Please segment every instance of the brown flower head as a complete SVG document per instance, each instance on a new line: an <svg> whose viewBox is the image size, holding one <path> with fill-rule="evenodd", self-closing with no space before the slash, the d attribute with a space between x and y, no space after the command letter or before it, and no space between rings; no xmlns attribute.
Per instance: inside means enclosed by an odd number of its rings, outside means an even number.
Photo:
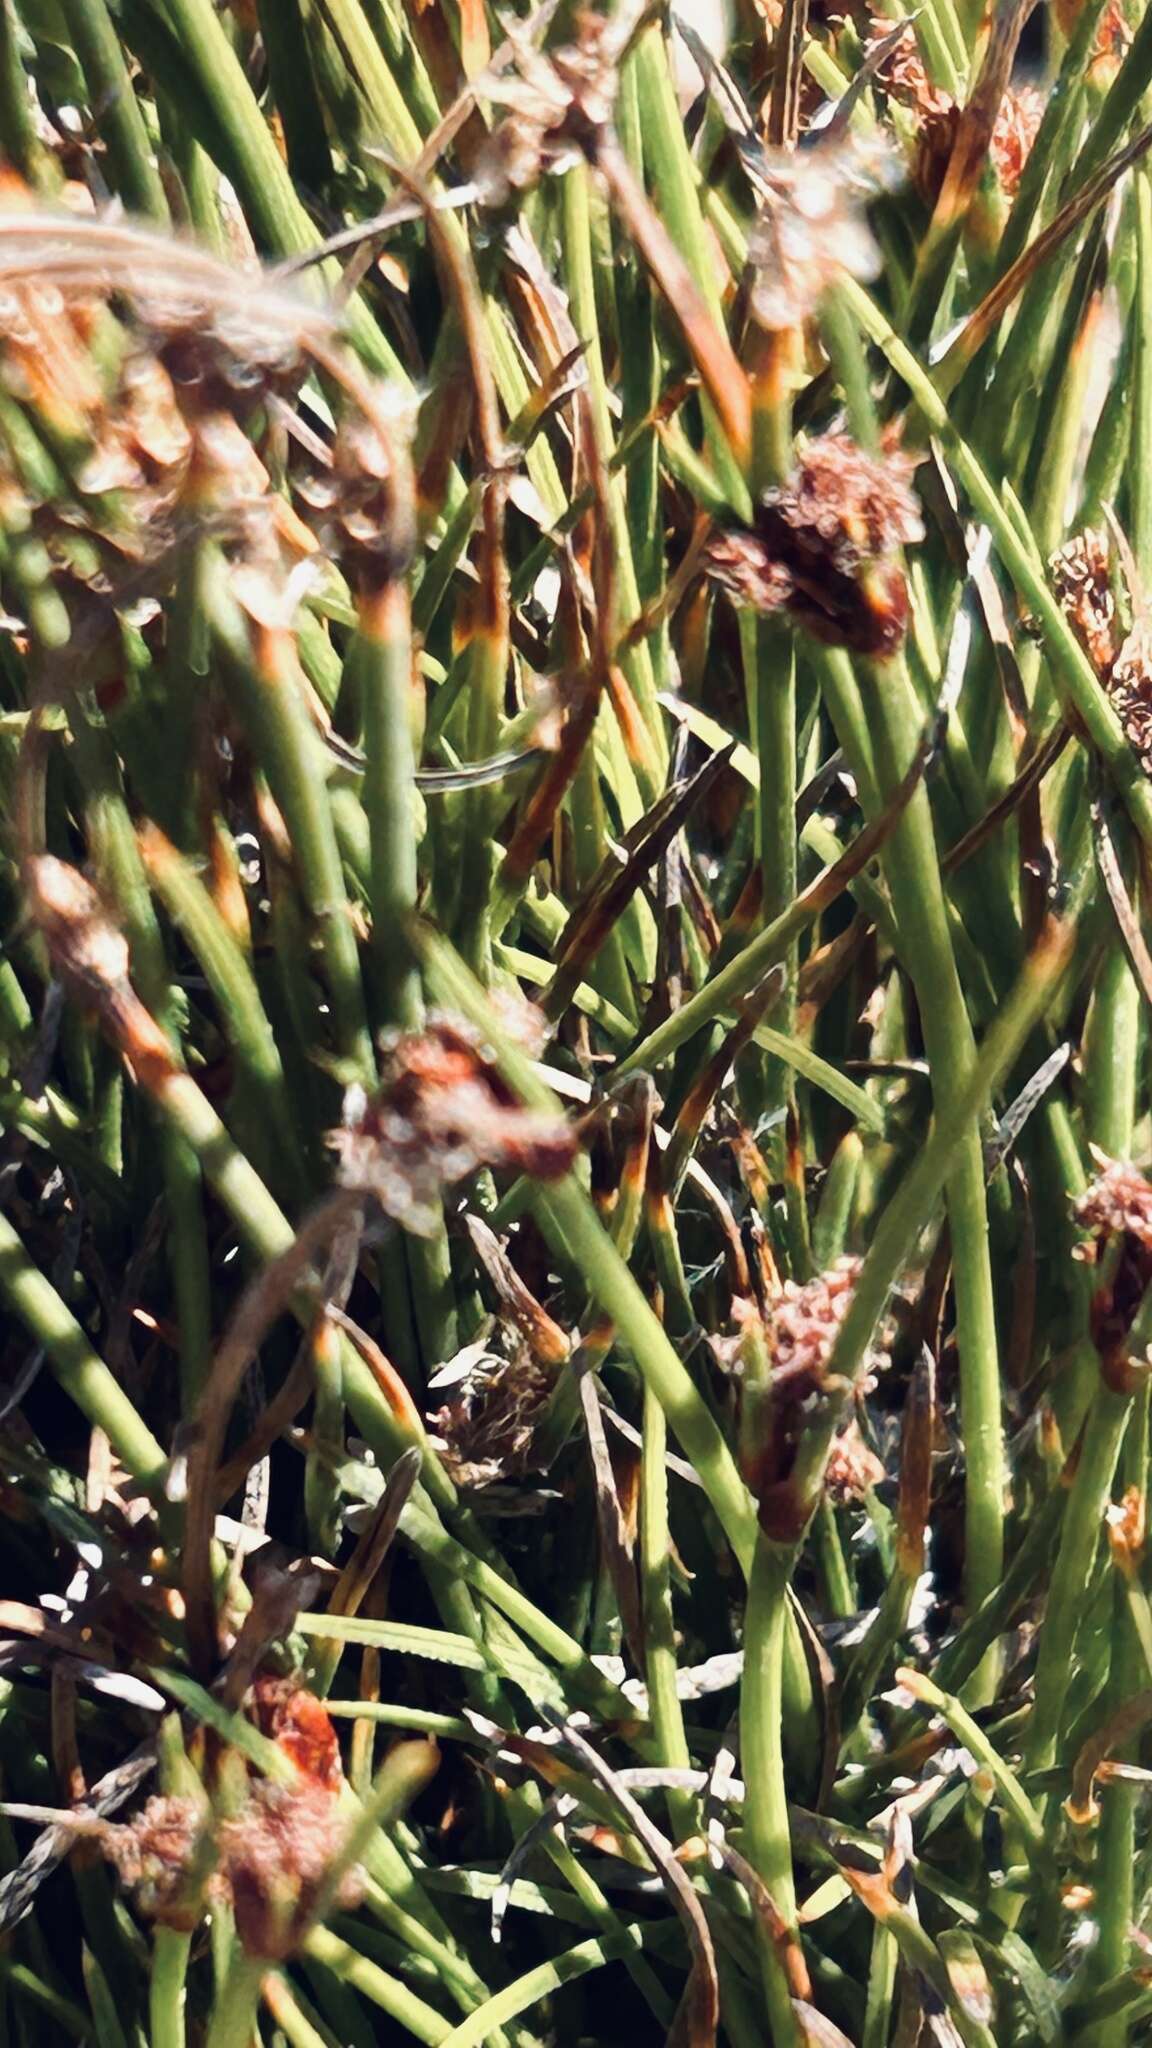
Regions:
<svg viewBox="0 0 1152 2048"><path fill-rule="evenodd" d="M941 189L959 124L960 110L953 96L929 81L912 22L881 65L880 78L891 100L911 114L915 123L911 157L913 183L927 203L932 206ZM879 16L873 20L873 34L866 48L869 54L893 34L892 21Z"/></svg>
<svg viewBox="0 0 1152 2048"><path fill-rule="evenodd" d="M315 1912L331 1867L342 1846L347 1825L330 1790L316 1784L283 1785L260 1780L240 1812L217 1828L221 1875L232 1903L238 1937L249 1955L280 1961L292 1954ZM335 1903L346 1909L358 1903L364 1885L361 1871L348 1871L336 1888Z"/></svg>
<svg viewBox="0 0 1152 2048"><path fill-rule="evenodd" d="M910 482L917 463L891 444L878 456L867 455L848 435L837 433L811 440L803 448L789 482L768 494L765 502L766 522L771 532L786 526L798 550L808 550L816 560L825 560L837 575L852 576L865 561L879 559L924 537L920 508Z"/></svg>
<svg viewBox="0 0 1152 2048"><path fill-rule="evenodd" d="M1090 1236L1075 1254L1087 1263L1100 1263L1109 1255L1091 1305L1090 1318L1092 1337L1100 1356L1102 1378L1113 1391L1130 1392L1149 1367L1134 1360L1130 1347L1131 1331L1144 1296L1152 1280L1152 1184L1130 1164L1098 1155L1101 1171L1072 1205L1074 1219Z"/></svg>
<svg viewBox="0 0 1152 2048"><path fill-rule="evenodd" d="M547 52L537 48L527 27L505 19L504 31L516 57L512 72L489 71L473 82L476 93L509 110L507 117L496 126L478 161L475 178L488 205L502 206L512 193L532 187L544 173L564 168L581 153L591 149L612 121L620 57L633 30L629 8L612 17L584 12L576 18L576 41Z"/></svg>
<svg viewBox="0 0 1152 2048"><path fill-rule="evenodd" d="M1130 549L1121 529L1113 522L1117 550L1126 573L1129 599L1134 616L1130 631L1123 636L1112 574L1112 553L1107 535L1091 528L1068 542L1050 558L1049 568L1056 596L1105 689L1129 743L1147 773L1152 774L1152 618L1140 587Z"/></svg>
<svg viewBox="0 0 1152 2048"><path fill-rule="evenodd" d="M761 326L777 332L800 326L815 314L825 294L845 274L866 282L878 275L881 256L865 215L867 202L897 181L897 160L882 137L868 142L854 136L842 142L819 143L798 152L777 151L758 163L756 175L761 205L750 235L748 255L753 274L750 310Z"/></svg>
<svg viewBox="0 0 1152 2048"><path fill-rule="evenodd" d="M1074 1220L1090 1237L1077 1250L1077 1256L1088 1263L1096 1263L1108 1239L1120 1236L1130 1238L1152 1253L1152 1185L1132 1164L1100 1156L1101 1171L1071 1206Z"/></svg>
<svg viewBox="0 0 1152 2048"><path fill-rule="evenodd" d="M487 1165L545 1180L558 1178L570 1168L578 1144L564 1117L523 1108L499 1074L476 1034L460 1020L433 1016L422 1033L399 1037L393 1042L381 1091L370 1100L351 1090L344 1127L333 1135L341 1183L370 1193L388 1214L418 1235L435 1229L442 1190Z"/></svg>
<svg viewBox="0 0 1152 2048"><path fill-rule="evenodd" d="M861 1263L857 1257L843 1257L829 1269L803 1284L785 1280L779 1298L772 1307L766 1332L774 1380L783 1374L803 1380L813 1389L822 1383L831 1350L854 1294Z"/></svg>
<svg viewBox="0 0 1152 2048"><path fill-rule="evenodd" d="M737 600L764 612L786 609L819 639L877 657L891 654L900 643L907 623L908 596L899 549L924 537L919 505L910 483L915 465L892 440L878 456L867 455L848 435L834 433L803 443L790 479L766 493L754 530L717 534L703 557L707 574Z"/></svg>
<svg viewBox="0 0 1152 2048"><path fill-rule="evenodd" d="M231 1903L241 1941L249 1954L282 1961L295 1950L326 1889L330 1872L343 1847L347 1827L338 1802L344 1775L335 1731L322 1701L301 1687L296 1678L261 1675L254 1682L249 1704L254 1723L297 1767L290 1783L250 1776L248 1793L238 1810L210 1823L206 1808L189 1799L163 1797L150 1800L131 1824L105 1827L102 1842L122 1881L135 1890L142 1911L169 1924L191 1930L214 1899ZM334 1889L335 1904L355 1905L362 1889L362 1873L350 1869Z"/></svg>
<svg viewBox="0 0 1152 2048"><path fill-rule="evenodd" d="M991 140L991 157L1002 188L1008 198L1015 197L1046 106L1046 95L1036 86L1026 84L1007 88L998 110Z"/></svg>
<svg viewBox="0 0 1152 2048"><path fill-rule="evenodd" d="M816 1502L798 1488L794 1466L813 1412L831 1400L840 1404L850 1391L846 1382L829 1376L829 1360L856 1287L862 1261L848 1256L804 1284L785 1281L761 1328L767 1373L763 1383L747 1388L744 1399L750 1403L742 1432L744 1472L757 1503L761 1527L773 1538L790 1539L801 1533ZM841 1483L870 1483L872 1475L865 1446L849 1427L840 1440L838 1472ZM883 1339L873 1351L870 1366L881 1364Z"/></svg>
<svg viewBox="0 0 1152 2048"><path fill-rule="evenodd" d="M432 1378L431 1391L445 1390L447 1397L439 1408L428 1415L429 1427L442 1448L442 1457L458 1487L479 1488L498 1481L519 1477L532 1469L531 1453L537 1424L556 1385L556 1371L535 1357L527 1343L516 1344L510 1357L501 1355L477 1343Z"/></svg>
<svg viewBox="0 0 1152 2048"><path fill-rule="evenodd" d="M934 205L941 190L960 124L961 108L953 96L928 80L912 21L882 66L881 76L889 97L914 117L913 179L928 205ZM988 152L1004 193L1010 198L1015 195L1044 110L1045 96L1036 86L1010 84L997 111ZM875 17L869 49L874 49L893 33L890 20Z"/></svg>
<svg viewBox="0 0 1152 2048"><path fill-rule="evenodd" d="M161 1795L151 1798L132 1822L119 1825L109 1824L103 1832L102 1847L122 1883L136 1894L136 1903L146 1916L167 1924L185 1928L194 1927L200 1917L203 1903L188 1897L187 1883L194 1852L203 1834L204 1812L191 1798Z"/></svg>
<svg viewBox="0 0 1152 2048"><path fill-rule="evenodd" d="M951 96L930 82L921 55L914 22L910 20L881 66L879 76L890 98L923 115L934 109L940 110L953 104ZM872 56L882 43L893 36L893 22L887 17L872 16L872 33L865 46L865 56Z"/></svg>
<svg viewBox="0 0 1152 2048"><path fill-rule="evenodd" d="M1117 611L1112 584L1109 541L1105 533L1091 527L1064 544L1050 557L1048 566L1056 596L1077 637L1100 677L1107 680L1118 649Z"/></svg>
<svg viewBox="0 0 1152 2048"><path fill-rule="evenodd" d="M867 1444L857 1422L854 1418L834 1439L826 1469L825 1482L829 1494L839 1502L859 1501L886 1476L883 1463Z"/></svg>
<svg viewBox="0 0 1152 2048"><path fill-rule="evenodd" d="M1108 694L1130 745L1140 760L1147 774L1152 775L1152 621L1140 615L1120 648L1107 679Z"/></svg>
<svg viewBox="0 0 1152 2048"><path fill-rule="evenodd" d="M783 563L774 560L765 542L753 533L742 531L717 532L709 540L703 559L708 577L727 592L737 604L745 605L759 612L774 612L787 606L793 594L792 577Z"/></svg>

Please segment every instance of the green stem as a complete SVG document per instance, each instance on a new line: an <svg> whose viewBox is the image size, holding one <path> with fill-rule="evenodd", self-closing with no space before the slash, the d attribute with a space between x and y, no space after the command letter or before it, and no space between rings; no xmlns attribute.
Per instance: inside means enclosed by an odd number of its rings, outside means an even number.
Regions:
<svg viewBox="0 0 1152 2048"><path fill-rule="evenodd" d="M1035 1681L1035 1701L1025 1737L1025 1772L1047 1771L1056 1760L1063 1713L1073 1672L1073 1651L1098 1550L1120 1449L1131 1406L1131 1397L1101 1385L1089 1415L1064 1516L1059 1549L1053 1567L1043 1628L1040 1632Z"/></svg>
<svg viewBox="0 0 1152 2048"><path fill-rule="evenodd" d="M27 78L21 58L18 21L13 0L0 0L0 151L7 162L33 186L42 185L51 162L38 140Z"/></svg>
<svg viewBox="0 0 1152 2048"><path fill-rule="evenodd" d="M149 1984L150 2048L185 2048L185 2026L186 1978L192 1937L177 1929L157 1924L153 1936L152 1961Z"/></svg>
<svg viewBox="0 0 1152 2048"><path fill-rule="evenodd" d="M1101 1986L1133 1962L1131 1931L1138 1914L1136 1887L1138 1849L1136 1827L1137 1787L1117 1781L1103 1789L1095 1875L1096 1896L1099 1902L1099 1937L1091 1957L1090 1982ZM1107 1700L1111 1711L1122 1709L1149 1681L1145 1658L1133 1617L1126 1576L1117 1570L1114 1587L1115 1611ZM1149 1388L1142 1387L1134 1404L1125 1437L1121 1476L1147 1500L1149 1441ZM1127 2017L1122 2011L1096 2027L1093 2037L1099 2048L1126 2048L1131 2036ZM1140 1747L1135 1739L1113 1752L1119 1761L1137 1762Z"/></svg>
<svg viewBox="0 0 1152 2048"><path fill-rule="evenodd" d="M642 1929L632 1924L615 1935L592 1938L529 1970L498 1992L481 2009L442 2037L443 2048L481 2048L496 2027L530 2008L565 1983L614 1960L627 1957L642 1944Z"/></svg>
<svg viewBox="0 0 1152 2048"><path fill-rule="evenodd" d="M946 458L978 518L988 527L996 552L1043 634L1062 707L1074 713L1105 765L1144 844L1152 846L1152 786L1129 745L1100 682L1046 580L1034 547L1030 548L975 455L954 429L947 409L926 372L864 290L850 281L840 286L857 318L912 394L931 432L938 436Z"/></svg>
<svg viewBox="0 0 1152 2048"><path fill-rule="evenodd" d="M415 907L418 886L413 739L413 676L410 622L406 591L393 585L362 620L360 635L350 658L357 661L362 694L366 765L362 797L369 824L371 861L372 947L382 1018L387 1024L409 1030L418 1024L421 1012L418 972L400 933L401 922Z"/></svg>
<svg viewBox="0 0 1152 2048"><path fill-rule="evenodd" d="M308 1938L307 1953L372 2002L416 2039L432 2048L447 2040L451 2032L450 2023L403 1984L326 1929L315 1929ZM210 2041L207 2048L218 2048Z"/></svg>
<svg viewBox="0 0 1152 2048"><path fill-rule="evenodd" d="M1032 955L988 1031L962 1089L940 1107L930 1135L877 1222L850 1306L840 1328L828 1362L828 1374L855 1375L914 1244L931 1213L967 1127L980 1115L1054 995L1071 957L1071 933L1064 929L1049 933ZM823 1426L830 1439L833 1418Z"/></svg>
<svg viewBox="0 0 1152 2048"><path fill-rule="evenodd" d="M939 1713L956 1739L986 1772L995 1786L1003 1805L1031 1854L1035 1856L1043 1853L1045 1840L1042 1820L1014 1774L994 1747L985 1731L973 1718L960 1701L918 1673L908 1671L901 1674L903 1681L921 1703Z"/></svg>
<svg viewBox="0 0 1152 2048"><path fill-rule="evenodd" d="M251 2048L257 2028L261 1983L268 1965L238 1949L234 1953L215 2004L207 2034L205 2048Z"/></svg>
<svg viewBox="0 0 1152 2048"><path fill-rule="evenodd" d="M84 790L86 823L92 857L104 891L120 917L130 948L133 981L175 1048L179 1040L179 1009L168 966L165 947L131 819L119 763L106 728L89 716L78 699L69 709L75 759ZM201 1382L210 1357L212 1333L210 1265L198 1166L177 1133L165 1129L160 1140L169 1221L168 1254L177 1311L183 1386L193 1397Z"/></svg>
<svg viewBox="0 0 1152 2048"><path fill-rule="evenodd" d="M747 1856L764 1883L783 1922L795 1926L795 1897L782 1745L783 1660L788 1616L788 1591L795 1554L795 1547L772 1542L761 1533L758 1537L748 1587L744 1633L744 1664L740 1698L740 1750L745 1787L744 1838ZM776 1943L769 1928L758 1921L758 1942L766 2005L773 2044L786 2048L802 2039Z"/></svg>
<svg viewBox="0 0 1152 2048"><path fill-rule="evenodd" d="M590 217L591 168L581 163L568 172L563 182L565 268L572 318L584 350L598 460L603 468L613 551L617 618L604 622L614 644L639 615L641 606L631 529L627 518L624 477L608 473L617 449L604 369L595 286ZM656 699L657 685L649 643L646 638L624 646L620 654L621 664L663 762L666 750L664 720ZM646 792L649 802L659 793L654 787Z"/></svg>
<svg viewBox="0 0 1152 2048"><path fill-rule="evenodd" d="M310 253L317 241L316 229L300 200L244 70L212 0L165 0L168 20L181 54L208 106L215 129L213 137L203 134L198 138L209 150L216 139L229 160L221 166L235 185L258 245L265 253L286 257ZM381 332L363 299L357 295L348 308L348 333L373 369L406 385L408 380L399 357ZM338 268L330 263L321 272L331 285L338 281Z"/></svg>
<svg viewBox="0 0 1152 2048"><path fill-rule="evenodd" d="M103 1430L125 1467L147 1492L160 1497L168 1465L165 1454L108 1368L93 1351L81 1327L50 1282L33 1263L11 1222L0 1212L0 1290L12 1310L46 1352L57 1381L93 1426Z"/></svg>
<svg viewBox="0 0 1152 2048"><path fill-rule="evenodd" d="M179 924L205 975L219 1009L223 1029L250 1087L252 1101L262 1117L261 1133L286 1172L293 1198L301 1202L306 1190L305 1169L297 1138L297 1125L274 1032L268 1020L248 957L189 862L161 834L146 831L143 838L145 861L152 884L171 917Z"/></svg>
<svg viewBox="0 0 1152 2048"><path fill-rule="evenodd" d="M667 1429L664 1412L652 1389L645 1386L643 1408L643 1461L641 1481L641 1562L645 1652L645 1677L657 1753L664 1766L676 1769L691 1769L691 1760L677 1688L677 1660L671 1584L666 1455ZM695 1825L694 1801L684 1793L668 1791L668 1812L676 1840L687 1840Z"/></svg>
<svg viewBox="0 0 1152 2048"><path fill-rule="evenodd" d="M1002 1578L1005 1470L1001 1423L999 1367L982 1148L978 1123L972 1122L959 1141L947 1180L960 1367L960 1401L967 1470L966 1503L965 1589L968 1606L974 1610ZM927 792L920 785L889 836L883 853L904 967L916 989L938 1118L964 1093L975 1065L975 1042L955 962ZM907 769L920 734L921 712L902 659L863 668L859 696L883 788L894 789ZM823 650L817 658L822 674L837 658ZM994 1675L990 1665L981 1682L990 1689ZM850 731L840 735L852 761Z"/></svg>
<svg viewBox="0 0 1152 2048"><path fill-rule="evenodd" d="M581 1269L593 1299L612 1317L692 1463L744 1571L751 1569L756 1517L728 1445L640 1288L600 1224L590 1199L571 1173L562 1180L534 1187L533 1200L544 1232L558 1254ZM481 988L446 943L423 931L415 934L427 975L446 1003L458 1009L481 1029L494 1050L504 1079L525 1104L554 1114L558 1106L552 1093L500 1027Z"/></svg>
<svg viewBox="0 0 1152 2048"><path fill-rule="evenodd" d="M1133 196L1136 218L1137 266L1137 288L1131 313L1135 329L1135 352L1131 436L1128 471L1132 515L1130 539L1145 591L1152 568L1152 491L1146 471L1145 457L1152 431L1152 180L1143 166L1135 174Z"/></svg>
<svg viewBox="0 0 1152 2048"><path fill-rule="evenodd" d="M121 46L105 0L60 0L71 42L85 79L90 108L104 140L112 184L125 207L163 224L168 222L169 212L163 186L153 159L151 146Z"/></svg>
<svg viewBox="0 0 1152 2048"><path fill-rule="evenodd" d="M228 673L238 687L243 713L259 758L291 836L293 856L307 909L315 924L326 969L336 1050L352 1074L369 1084L376 1072L368 1030L356 940L346 895L339 850L323 772L321 741L311 726L294 676L272 652L260 671L250 653L242 619L225 585L222 563L212 563L203 578L203 597Z"/></svg>
<svg viewBox="0 0 1152 2048"><path fill-rule="evenodd" d="M648 28L635 47L634 61L645 162L662 221L688 267L719 330L725 331L722 301L712 262L696 176L673 89L664 34L659 25ZM727 437L710 403L703 405L708 452L728 501L737 506L746 500L746 486Z"/></svg>

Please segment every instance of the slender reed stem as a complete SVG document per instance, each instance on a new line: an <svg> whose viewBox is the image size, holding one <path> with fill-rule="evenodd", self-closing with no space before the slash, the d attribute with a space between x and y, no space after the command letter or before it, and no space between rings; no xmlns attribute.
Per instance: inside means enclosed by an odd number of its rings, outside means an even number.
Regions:
<svg viewBox="0 0 1152 2048"><path fill-rule="evenodd" d="M186 1979L191 1945L191 1935L157 1924L153 1937L152 1963L149 1984L150 2048L184 2048L185 2028Z"/></svg>
<svg viewBox="0 0 1152 2048"><path fill-rule="evenodd" d="M0 1212L0 1289L11 1309L45 1351L59 1384L94 1427L103 1429L126 1468L145 1490L157 1496L161 1493L167 1468L167 1456L103 1361L96 1356L78 1322L47 1278L35 1267L11 1222Z"/></svg>
<svg viewBox="0 0 1152 2048"><path fill-rule="evenodd" d="M206 2039L206 2048L251 2048L256 2033L262 1981L267 1965L236 1949L215 2004Z"/></svg>
<svg viewBox="0 0 1152 2048"><path fill-rule="evenodd" d="M62 10L75 53L82 67L95 123L103 137L114 186L125 207L163 224L169 219L167 202L122 49L105 0L62 0Z"/></svg>
<svg viewBox="0 0 1152 2048"><path fill-rule="evenodd" d="M744 1666L740 1698L740 1747L745 1786L744 1826L747 1855L764 1883L786 1927L795 1926L795 1898L782 1745L783 1658L788 1615L788 1591L795 1555L793 1547L776 1543L759 1534L749 1580L745 1618ZM767 1925L760 1924L758 1942L766 2006L774 2042L785 2048L802 2040L778 1948Z"/></svg>

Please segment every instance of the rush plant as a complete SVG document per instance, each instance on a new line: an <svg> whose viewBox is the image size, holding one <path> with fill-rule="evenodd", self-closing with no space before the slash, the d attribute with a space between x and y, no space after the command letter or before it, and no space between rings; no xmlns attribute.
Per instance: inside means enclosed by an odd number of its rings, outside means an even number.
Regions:
<svg viewBox="0 0 1152 2048"><path fill-rule="evenodd" d="M723 20L634 1L510 14L477 0L0 0L0 2038L19 2048L345 2048L649 2042L739 2048L1121 2048L1152 2037L1152 1624L1146 1551L1152 1315L1152 173L1152 13L1127 0L928 0L917 10L738 0Z"/></svg>

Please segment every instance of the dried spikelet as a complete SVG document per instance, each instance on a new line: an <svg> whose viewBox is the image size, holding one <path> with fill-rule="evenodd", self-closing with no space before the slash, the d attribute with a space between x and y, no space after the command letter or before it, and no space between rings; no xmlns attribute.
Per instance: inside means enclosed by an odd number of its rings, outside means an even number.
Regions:
<svg viewBox="0 0 1152 2048"><path fill-rule="evenodd" d="M1136 1578L1143 1561L1147 1537L1147 1496L1140 1486L1134 1485L1127 1488L1121 1498L1107 1513L1108 1542L1113 1561L1129 1580Z"/></svg>
<svg viewBox="0 0 1152 2048"><path fill-rule="evenodd" d="M345 1106L345 1125L332 1137L341 1183L372 1195L388 1215L419 1235L435 1229L442 1191L485 1165L548 1180L566 1173L576 1153L576 1138L563 1118L522 1108L486 1056L480 1039L460 1019L430 1018L424 1033L398 1037L391 1043L382 1090L374 1099L352 1090Z"/></svg>
<svg viewBox="0 0 1152 2048"><path fill-rule="evenodd" d="M1131 43L1132 35L1121 0L1109 0L1097 27L1088 79L1092 89L1099 91L1110 85ZM1086 0L1055 0L1053 9L1063 39L1071 40Z"/></svg>
<svg viewBox="0 0 1152 2048"><path fill-rule="evenodd" d="M187 541L208 530L239 567L257 566L277 593L300 599L293 572L319 545L288 495L275 487L258 445L268 397L280 390L292 396L309 368L318 365L349 402L338 420L323 538L355 575L371 553L406 563L411 536L391 503L385 521L378 502L391 462L388 443L395 422L383 393L339 347L334 319L258 270L238 268L182 240L127 223L63 215L28 205L18 212L0 210L0 376L22 401L68 436L67 489L40 505L9 446L0 469L0 488L24 525L35 521L54 561L56 584L74 619L74 651L82 633L90 652L87 670L73 662L71 680L91 680L92 655L117 648L115 612L143 598L166 596ZM85 566L82 586L73 563L78 528L95 543L96 568ZM89 345L97 321L107 330L100 352ZM343 526L331 516L337 498L347 520Z"/></svg>
<svg viewBox="0 0 1152 2048"><path fill-rule="evenodd" d="M1047 101L1044 93L1036 86L1024 84L1009 86L998 109L991 142L991 157L1004 193L1010 199L1015 197L1038 131Z"/></svg>
<svg viewBox="0 0 1152 2048"><path fill-rule="evenodd" d="M802 444L792 476L765 496L755 531L720 535L710 543L704 559L707 573L741 601L766 612L786 608L818 638L871 655L889 655L900 642L907 622L908 598L899 549L924 537L919 505L909 482L915 465L892 444L878 456L868 455L845 434L832 434Z"/></svg>
<svg viewBox="0 0 1152 2048"><path fill-rule="evenodd" d="M99 217L82 218L31 206L24 212L0 211L0 308L4 322L19 318L20 294L33 281L38 291L54 288L69 307L117 297L131 306L136 321L162 345L186 345L188 375L201 376L214 364L233 390L253 391L252 379L274 378L292 370L310 345L329 345L337 331L332 316L256 271L244 272L192 243L131 223Z"/></svg>
<svg viewBox="0 0 1152 2048"><path fill-rule="evenodd" d="M196 1926L203 1909L202 1901L188 1896L189 1872L204 1829L206 1810L191 1798L162 1795L150 1799L131 1823L106 1826L100 1843L123 1885L134 1892L139 1910L151 1919L189 1931Z"/></svg>
<svg viewBox="0 0 1152 2048"><path fill-rule="evenodd" d="M112 922L97 891L77 869L51 855L37 855L25 861L23 873L29 914L44 938L56 972L82 997L92 1001L127 988L130 952L124 935Z"/></svg>
<svg viewBox="0 0 1152 2048"><path fill-rule="evenodd" d="M952 95L929 81L920 53L912 21L882 67L881 76L890 99L906 109L915 119L913 178L918 189L930 205L939 197L960 124L961 108ZM997 110L988 152L1006 197L1014 198L1044 111L1046 97L1035 85L1013 84L1008 87ZM892 34L892 23L885 18L874 18L870 50Z"/></svg>
<svg viewBox="0 0 1152 2048"><path fill-rule="evenodd" d="M129 979L130 955L124 935L112 922L97 892L76 869L52 856L40 855L26 858L22 872L29 915L45 939L55 972L67 983L79 1002L96 1012L106 1033L131 1067L139 1084L151 1093L160 1092L179 1070L169 1039L136 994Z"/></svg>
<svg viewBox="0 0 1152 2048"><path fill-rule="evenodd" d="M1090 1236L1076 1248L1076 1257L1095 1264L1108 1240L1114 1237L1129 1237L1148 1251L1152 1251L1152 1185L1134 1165L1100 1155L1100 1171L1089 1185L1072 1203L1072 1213L1076 1224Z"/></svg>
<svg viewBox="0 0 1152 2048"><path fill-rule="evenodd" d="M220 1872L232 1905L238 1937L247 1954L269 1960L285 1960L293 1953L307 1928L346 1833L346 1823L330 1790L313 1784L285 1785L259 1781L240 1813L218 1825ZM334 1904L346 1910L358 1903L363 1891L363 1874L355 1869L345 1873L337 1887Z"/></svg>
<svg viewBox="0 0 1152 2048"><path fill-rule="evenodd" d="M633 30L629 8L612 17L582 12L576 19L576 40L546 53L536 47L529 29L507 18L504 31L515 53L514 70L485 73L473 83L477 94L510 111L496 127L479 158L475 177L486 204L501 207L512 194L532 187L544 174L565 168L581 153L594 154L597 141L610 128L615 101L619 61Z"/></svg>
<svg viewBox="0 0 1152 2048"><path fill-rule="evenodd" d="M1090 528L1064 545L1050 558L1049 568L1056 596L1107 693L1129 743L1147 773L1152 774L1152 625L1138 590L1131 593L1136 614L1130 631L1121 638L1118 606L1113 586L1110 547L1106 534ZM1124 538L1117 527L1118 545L1125 551Z"/></svg>
<svg viewBox="0 0 1152 2048"><path fill-rule="evenodd" d="M770 155L757 166L760 206L750 235L748 256L753 275L750 310L763 327L776 331L798 327L815 314L825 294L845 274L867 282L879 273L880 253L867 221L866 202L898 181L898 162L882 137L866 142L854 137L841 143L823 144L797 154L781 151Z"/></svg>
<svg viewBox="0 0 1152 2048"><path fill-rule="evenodd" d="M356 418L342 423L333 452L332 480L336 496L327 520L335 555L343 562L355 586L375 588L404 576L415 539L407 471L399 466L395 438L386 440L376 424ZM406 443L412 422L411 413L393 408L399 445Z"/></svg>
<svg viewBox="0 0 1152 2048"><path fill-rule="evenodd" d="M1108 693L1128 741L1147 774L1152 775L1152 622L1141 615L1120 648L1107 679Z"/></svg>
<svg viewBox="0 0 1152 2048"><path fill-rule="evenodd" d="M480 1488L499 1481L520 1477L532 1469L532 1448L538 1424L556 1384L556 1372L537 1359L528 1345L520 1342L506 1357L477 1346L461 1372L451 1367L435 1377L431 1387L448 1386L447 1398L426 1418L448 1470L460 1488Z"/></svg>
<svg viewBox="0 0 1152 2048"><path fill-rule="evenodd" d="M742 531L717 532L708 542L704 562L709 578L732 596L737 603L761 612L774 612L787 606L793 594L793 579L783 564L773 559L765 542L754 533Z"/></svg>
<svg viewBox="0 0 1152 2048"><path fill-rule="evenodd" d="M1110 551L1106 534L1091 527L1062 545L1050 558L1048 565L1054 592L1082 647L1103 680L1109 676L1118 648L1117 613L1111 578Z"/></svg>
<svg viewBox="0 0 1152 2048"><path fill-rule="evenodd" d="M1072 1204L1073 1219L1089 1235L1073 1254L1087 1263L1102 1263L1102 1278L1093 1297L1090 1314L1091 1333L1098 1352L1103 1382L1115 1392L1130 1393L1149 1369L1148 1362L1133 1359L1130 1349L1131 1330L1152 1277L1152 1185L1133 1165L1097 1154L1100 1170L1091 1184Z"/></svg>

